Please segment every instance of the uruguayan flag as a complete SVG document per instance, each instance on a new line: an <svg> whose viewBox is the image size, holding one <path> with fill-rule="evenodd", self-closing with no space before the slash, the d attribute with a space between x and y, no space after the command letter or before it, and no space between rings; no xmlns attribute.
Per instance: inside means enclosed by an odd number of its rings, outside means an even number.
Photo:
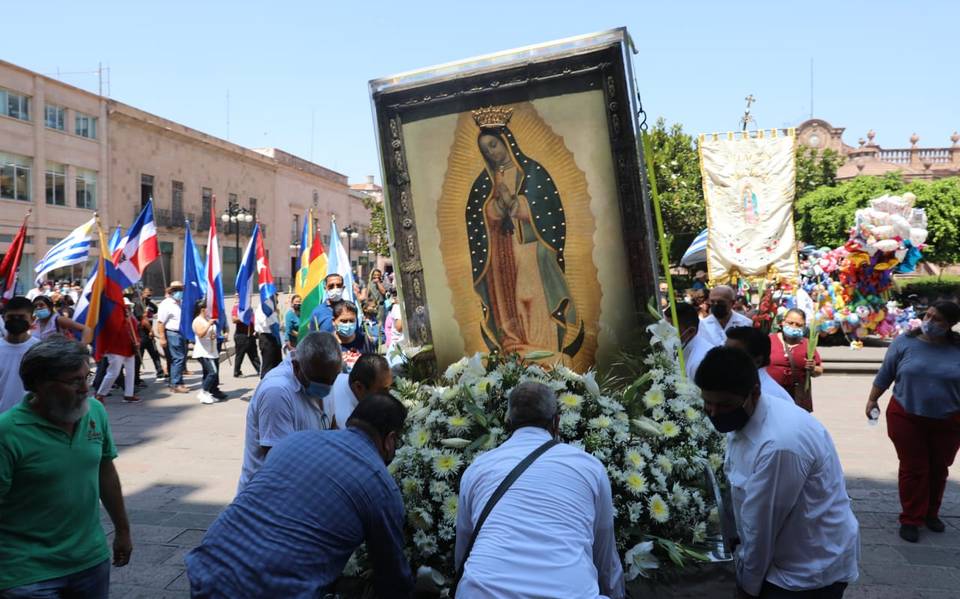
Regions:
<svg viewBox="0 0 960 599"><path fill-rule="evenodd" d="M91 218L91 220L72 231L68 236L51 248L35 267L37 283L42 282L45 274L56 269L86 262L88 258L92 235L96 222L95 218Z"/></svg>

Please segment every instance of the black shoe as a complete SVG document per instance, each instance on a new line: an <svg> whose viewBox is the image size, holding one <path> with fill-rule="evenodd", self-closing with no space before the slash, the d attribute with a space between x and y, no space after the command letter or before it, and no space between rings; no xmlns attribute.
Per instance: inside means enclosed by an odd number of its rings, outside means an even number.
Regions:
<svg viewBox="0 0 960 599"><path fill-rule="evenodd" d="M167 373L161 373L156 376L157 380L161 379L165 379L168 377Z"/></svg>
<svg viewBox="0 0 960 599"><path fill-rule="evenodd" d="M944 522L935 516L933 517L928 517L925 522L927 528L934 532L940 533L944 532L946 527Z"/></svg>
<svg viewBox="0 0 960 599"><path fill-rule="evenodd" d="M904 540L913 543L919 542L919 534L918 527L915 525L901 524L899 531L899 536Z"/></svg>

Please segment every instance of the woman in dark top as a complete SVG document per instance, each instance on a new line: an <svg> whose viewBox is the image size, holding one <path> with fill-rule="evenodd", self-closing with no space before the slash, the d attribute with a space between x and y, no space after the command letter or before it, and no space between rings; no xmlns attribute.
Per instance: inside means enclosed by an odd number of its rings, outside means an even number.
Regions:
<svg viewBox="0 0 960 599"><path fill-rule="evenodd" d="M348 373L360 355L368 353L376 353L376 347L364 333L359 323L357 306L353 303L348 301L341 301L333 305L333 324L335 334L340 343L343 354L344 368Z"/></svg>
<svg viewBox="0 0 960 599"><path fill-rule="evenodd" d="M893 394L886 411L888 435L894 444L899 458L899 492L902 509L900 516L900 537L910 542L917 542L921 523L933 532L944 532L945 526L938 516L949 468L960 448L960 336L951 330L960 320L960 305L950 301L939 301L928 308L920 329L896 338L887 351L883 364L874 381L866 406L867 418L873 418L879 414L878 399L892 383Z"/></svg>

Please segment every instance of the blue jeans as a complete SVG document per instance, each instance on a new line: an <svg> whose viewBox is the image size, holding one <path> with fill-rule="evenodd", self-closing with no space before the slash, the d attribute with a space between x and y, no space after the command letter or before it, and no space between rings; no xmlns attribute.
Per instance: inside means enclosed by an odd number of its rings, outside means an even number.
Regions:
<svg viewBox="0 0 960 599"><path fill-rule="evenodd" d="M170 351L171 359L169 385L174 386L183 385L183 373L185 369L186 357L186 340L181 336L179 332L175 332L168 329L166 333L167 344Z"/></svg>
<svg viewBox="0 0 960 599"><path fill-rule="evenodd" d="M203 376L202 383L202 390L209 392L218 392L219 379L218 372L218 366L217 361L211 358L200 358L199 360L201 364Z"/></svg>
<svg viewBox="0 0 960 599"><path fill-rule="evenodd" d="M111 563L108 559L95 566L70 575L25 585L0 591L0 599L59 599L63 598L78 599L108 599Z"/></svg>

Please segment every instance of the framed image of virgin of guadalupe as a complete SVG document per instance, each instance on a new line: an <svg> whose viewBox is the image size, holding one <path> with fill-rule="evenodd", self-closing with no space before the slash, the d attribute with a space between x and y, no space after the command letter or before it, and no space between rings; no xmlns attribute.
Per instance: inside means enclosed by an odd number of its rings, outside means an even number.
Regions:
<svg viewBox="0 0 960 599"><path fill-rule="evenodd" d="M415 345L432 345L440 367L476 352L497 352L536 356L548 364L561 363L578 371L610 365L622 351L638 345L647 300L656 295L656 256L651 214L645 191L627 31L617 29L375 80L370 83L382 163L386 206L394 261L410 340Z"/></svg>

